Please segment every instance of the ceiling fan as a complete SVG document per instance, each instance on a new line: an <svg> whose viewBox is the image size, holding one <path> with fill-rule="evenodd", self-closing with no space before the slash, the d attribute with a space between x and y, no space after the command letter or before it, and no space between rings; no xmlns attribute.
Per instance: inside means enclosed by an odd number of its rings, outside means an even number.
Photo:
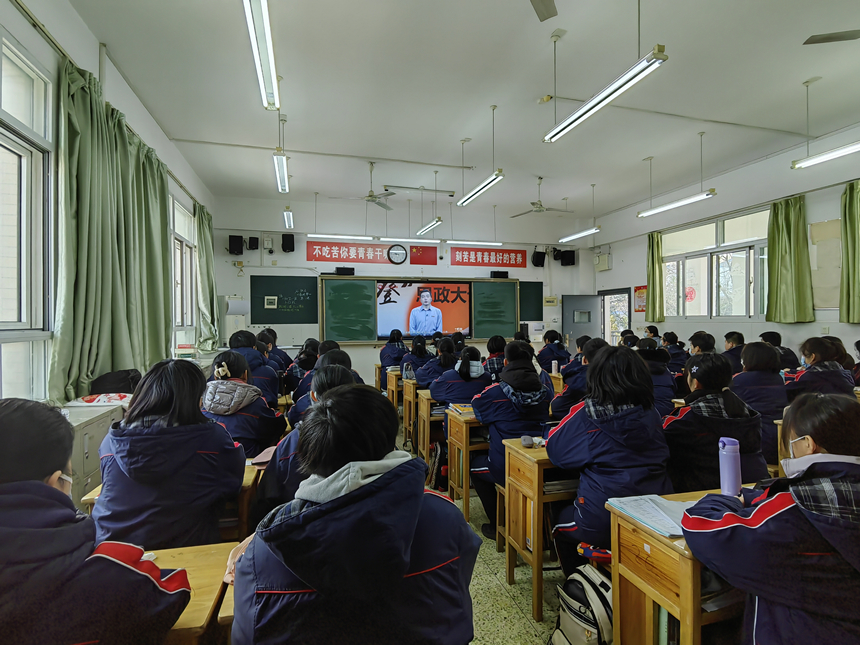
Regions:
<svg viewBox="0 0 860 645"><path fill-rule="evenodd" d="M860 30L850 30L848 31L832 32L810 36L803 44L805 45L818 44L822 44L860 39Z"/></svg>
<svg viewBox="0 0 860 645"><path fill-rule="evenodd" d="M384 201L388 197L395 195L396 193L389 191L384 192L376 195L373 191L372 177L374 166L374 162L369 162L370 180L370 190L367 196L357 197L329 197L329 199L362 200L368 203L374 204L387 211L391 211L394 209Z"/></svg>
<svg viewBox="0 0 860 645"><path fill-rule="evenodd" d="M530 0L533 7L538 17L540 22L543 22L558 15L554 0Z"/></svg>
<svg viewBox="0 0 860 645"><path fill-rule="evenodd" d="M542 177L538 177L537 186L538 184L538 200L535 202L530 202L532 209L512 216L511 219L532 213L555 212L569 212L569 211L553 208L543 207L540 197L540 188L542 181Z"/></svg>

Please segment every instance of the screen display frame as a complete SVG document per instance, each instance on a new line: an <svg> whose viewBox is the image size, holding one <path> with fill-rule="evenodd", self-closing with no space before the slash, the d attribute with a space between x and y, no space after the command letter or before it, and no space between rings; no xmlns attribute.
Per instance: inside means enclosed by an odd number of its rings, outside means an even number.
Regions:
<svg viewBox="0 0 860 645"><path fill-rule="evenodd" d="M473 310L473 281L460 279L404 279L396 280L376 278L377 302L377 341L388 341L390 336L390 329L384 334L380 334L379 298L388 285L393 285L404 288L418 286L432 288L457 286L466 288L468 293L468 332L462 332L466 340L474 337ZM412 340L408 328L402 329L404 340ZM435 294L433 302L437 301ZM428 342L431 336L427 336Z"/></svg>

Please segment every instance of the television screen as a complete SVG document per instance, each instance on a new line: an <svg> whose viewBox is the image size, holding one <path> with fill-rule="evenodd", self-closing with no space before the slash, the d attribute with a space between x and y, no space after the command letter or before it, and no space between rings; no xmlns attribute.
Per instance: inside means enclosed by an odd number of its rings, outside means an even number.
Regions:
<svg viewBox="0 0 860 645"><path fill-rule="evenodd" d="M387 339L392 329L400 329L405 337L412 337L419 334L429 338L437 330L448 336L458 331L469 337L471 330L471 284L467 282L390 282L377 282L377 331L379 339Z"/></svg>

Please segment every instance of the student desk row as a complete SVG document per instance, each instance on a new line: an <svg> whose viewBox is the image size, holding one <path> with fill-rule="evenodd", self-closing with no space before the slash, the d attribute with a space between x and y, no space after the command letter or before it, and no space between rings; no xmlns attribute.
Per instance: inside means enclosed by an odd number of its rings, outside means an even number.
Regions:
<svg viewBox="0 0 860 645"><path fill-rule="evenodd" d="M472 437L472 431L479 428L484 427L474 416L470 417L463 416L452 409L446 411L448 419L448 496L455 501L459 498L463 500L463 513L466 521L469 522L470 484L470 464L472 452L488 451L490 447L489 443L482 437Z"/></svg>
<svg viewBox="0 0 860 645"><path fill-rule="evenodd" d="M403 382L399 368L392 368L386 372L386 387L387 397L396 408L399 403L399 394L403 388Z"/></svg>
<svg viewBox="0 0 860 645"><path fill-rule="evenodd" d="M411 441L414 452L415 439L413 429L414 422L417 417L417 396L418 388L416 379L403 379L402 383L403 391L403 414L404 442Z"/></svg>
<svg viewBox="0 0 860 645"><path fill-rule="evenodd" d="M559 372L558 374L550 374L551 382L552 380L554 390L554 394L558 394L562 392L564 388L564 384L562 376Z"/></svg>

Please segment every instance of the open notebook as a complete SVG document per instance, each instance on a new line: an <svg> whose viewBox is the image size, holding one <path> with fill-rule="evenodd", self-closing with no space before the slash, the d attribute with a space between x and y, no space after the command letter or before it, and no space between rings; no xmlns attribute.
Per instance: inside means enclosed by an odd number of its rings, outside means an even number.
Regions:
<svg viewBox="0 0 860 645"><path fill-rule="evenodd" d="M684 512L697 502L680 502L666 500L656 495L645 495L622 498L611 498L607 501L611 506L621 511L660 534L667 537L675 537L682 536L681 522Z"/></svg>

